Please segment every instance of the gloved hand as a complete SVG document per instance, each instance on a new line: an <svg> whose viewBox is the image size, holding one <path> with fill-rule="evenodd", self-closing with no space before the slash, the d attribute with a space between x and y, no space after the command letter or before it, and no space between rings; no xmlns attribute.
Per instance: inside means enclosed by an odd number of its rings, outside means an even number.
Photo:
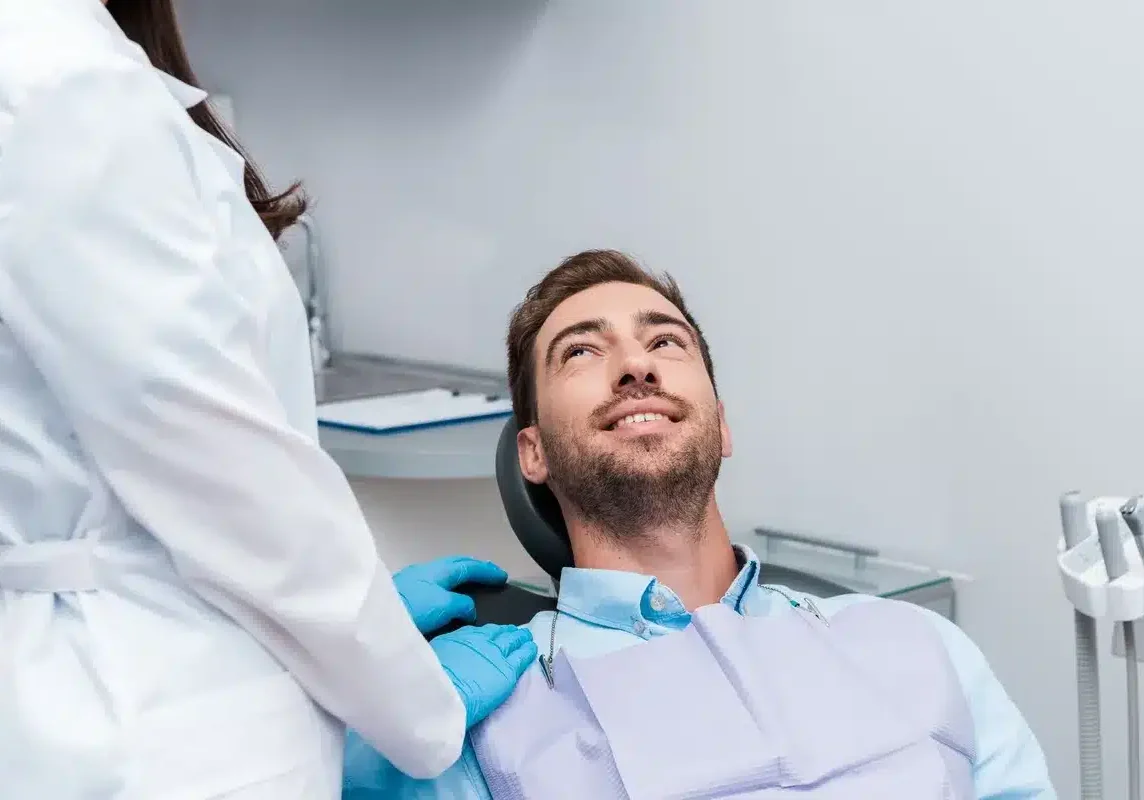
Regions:
<svg viewBox="0 0 1144 800"><path fill-rule="evenodd" d="M538 658L538 649L528 629L510 625L489 625L477 627L465 627L437 637L430 643L461 697L467 712L467 724L469 728L481 721L508 699L522 675Z"/></svg>
<svg viewBox="0 0 1144 800"><path fill-rule="evenodd" d="M508 577L505 571L491 562L456 556L408 566L394 574L393 581L417 627L424 634L429 634L456 620L470 622L475 620L476 613L473 598L450 591L460 585L472 582L495 586L506 584Z"/></svg>

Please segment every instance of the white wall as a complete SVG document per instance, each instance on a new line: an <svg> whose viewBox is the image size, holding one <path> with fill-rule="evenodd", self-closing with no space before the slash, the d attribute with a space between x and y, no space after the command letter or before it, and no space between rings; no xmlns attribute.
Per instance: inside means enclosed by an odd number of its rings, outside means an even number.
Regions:
<svg viewBox="0 0 1144 800"><path fill-rule="evenodd" d="M678 276L711 340L738 448L721 481L720 496L731 525L773 524L858 541L976 576L961 592L961 619L1027 715L1047 751L1062 798L1076 796L1076 747L1071 618L1053 567L1059 492L1131 493L1144 485L1144 379L1136 314L1144 283L1144 7L1135 2L877 2L836 4L627 0L324 2L293 0L195 0L183 4L192 49L205 82L234 96L239 130L275 179L307 178L329 243L335 311L343 346L500 367L504 321L526 286L561 257L587 245L625 248ZM491 483L359 487L394 562L459 549L495 556L524 571L529 564L505 530ZM1120 661L1106 671L1107 796L1124 794L1123 675Z"/></svg>
<svg viewBox="0 0 1144 800"><path fill-rule="evenodd" d="M351 483L376 534L387 564L392 568L442 556L465 554L494 560L516 577L535 577L543 574L520 545L508 526L494 481L489 480L423 481L386 481L356 480Z"/></svg>

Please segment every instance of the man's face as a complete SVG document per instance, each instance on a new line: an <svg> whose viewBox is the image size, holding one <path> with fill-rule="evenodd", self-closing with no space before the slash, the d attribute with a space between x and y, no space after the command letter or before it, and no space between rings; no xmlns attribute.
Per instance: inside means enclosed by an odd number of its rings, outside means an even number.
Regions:
<svg viewBox="0 0 1144 800"><path fill-rule="evenodd" d="M557 307L540 330L534 350L538 423L517 436L522 472L533 483L547 482L560 499L593 526L617 535L636 535L664 525L698 524L710 498L722 459L731 453L730 435L701 355L695 333L675 306L653 289L633 284L607 282L573 296Z"/></svg>

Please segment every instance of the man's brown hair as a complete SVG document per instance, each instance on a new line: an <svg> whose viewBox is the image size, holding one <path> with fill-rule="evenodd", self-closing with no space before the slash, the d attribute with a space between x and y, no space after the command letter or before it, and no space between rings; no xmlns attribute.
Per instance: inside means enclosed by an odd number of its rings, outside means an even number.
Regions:
<svg viewBox="0 0 1144 800"><path fill-rule="evenodd" d="M634 284L654 290L674 305L694 330L704 364L714 387L715 375L708 345L698 324L688 310L679 287L671 276L665 273L658 276L646 270L627 254L611 250L590 250L569 257L528 290L522 303L517 306L511 317L506 340L508 355L508 379L514 411L518 424L525 427L536 423L536 368L534 346L540 329L557 306L570 297L600 284L614 282Z"/></svg>

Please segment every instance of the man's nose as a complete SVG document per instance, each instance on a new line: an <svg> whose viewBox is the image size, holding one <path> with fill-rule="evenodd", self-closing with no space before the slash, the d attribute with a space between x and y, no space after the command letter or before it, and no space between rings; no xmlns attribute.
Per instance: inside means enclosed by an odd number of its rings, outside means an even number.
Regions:
<svg viewBox="0 0 1144 800"><path fill-rule="evenodd" d="M633 385L645 385L658 386L660 381L654 360L649 352L641 346L625 348L620 355L613 387L614 391Z"/></svg>

